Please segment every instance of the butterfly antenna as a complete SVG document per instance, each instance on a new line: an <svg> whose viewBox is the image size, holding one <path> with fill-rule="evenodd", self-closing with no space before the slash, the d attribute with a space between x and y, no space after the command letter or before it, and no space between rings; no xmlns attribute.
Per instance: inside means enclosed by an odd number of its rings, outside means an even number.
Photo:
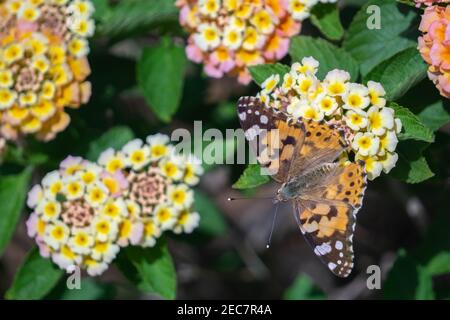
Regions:
<svg viewBox="0 0 450 320"><path fill-rule="evenodd" d="M270 248L271 245L271 241L275 225L277 217L278 211L279 203L277 203L274 214L272 224L270 233L269 238L267 243L266 248Z"/></svg>
<svg viewBox="0 0 450 320"><path fill-rule="evenodd" d="M252 200L256 199L267 200L272 200L275 198L271 197L231 197L227 198L228 201L245 200Z"/></svg>

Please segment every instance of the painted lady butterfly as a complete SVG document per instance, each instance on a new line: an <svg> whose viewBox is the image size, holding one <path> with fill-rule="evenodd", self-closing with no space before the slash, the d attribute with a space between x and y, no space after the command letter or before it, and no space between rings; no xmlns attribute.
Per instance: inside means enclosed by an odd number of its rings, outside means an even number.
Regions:
<svg viewBox="0 0 450 320"><path fill-rule="evenodd" d="M364 161L345 165L335 161L348 146L341 127L335 124L290 118L286 113L265 107L256 97L242 97L238 102L238 113L241 125L261 167L268 171L274 180L282 184L276 195L276 201L293 201L295 219L306 240L323 263L338 277L348 277L353 267L353 249L352 242L357 212L361 208L364 193L367 183Z"/></svg>

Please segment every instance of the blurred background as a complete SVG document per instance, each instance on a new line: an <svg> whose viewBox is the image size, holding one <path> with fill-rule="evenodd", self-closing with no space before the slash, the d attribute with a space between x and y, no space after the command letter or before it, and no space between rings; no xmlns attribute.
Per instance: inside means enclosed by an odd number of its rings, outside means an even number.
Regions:
<svg viewBox="0 0 450 320"><path fill-rule="evenodd" d="M422 150L428 167L425 180L419 183L405 183L405 169L411 174L424 168L398 166L392 175L381 177L370 183L366 192L363 208L359 210L354 245L356 258L354 272L346 279L337 278L319 261L303 238L294 220L291 204L282 204L270 247L266 248L272 222L274 208L268 200L227 201L228 197L242 196L255 197L272 196L277 190L276 183L269 183L255 189L241 191L231 188L245 169L245 165L224 165L208 166L197 190L195 204L202 217L200 228L191 236L169 236L167 240L177 272L177 298L186 299L441 299L450 298L450 124L435 129L435 142L431 144L413 140L403 141L399 147L415 161L423 156L415 151ZM175 43L183 44L186 37L178 22L178 14L171 1L159 1L159 12L133 10L133 1L111 1L96 1L98 26L96 37L92 41L89 59L92 67L93 96L89 104L71 112L72 124L52 142L44 144L30 139L25 142L28 154L10 154L0 171L8 174L20 171L23 166L10 159L39 162L32 181L37 183L47 171L52 170L69 154L88 156L94 154L92 142L105 135L112 134L125 141L134 136L143 138L157 132L168 133L177 128L192 129L194 120L203 120L203 130L210 128L239 128L234 104L241 95L255 95L258 91L258 85L240 86L233 78L211 79L203 75L201 66L188 62L180 106L170 122L162 122L155 114L136 82L138 61L143 49L160 43L161 37L171 37ZM141 292L113 265L99 278L83 278L81 290L66 290L64 278L44 299L146 299L159 297ZM25 234L25 213L12 240L0 260L0 296L4 296L26 254L33 246L33 241ZM425 78L398 101L418 114L427 106L436 105L440 112L437 116L449 119L447 101L441 98L431 82ZM344 30L348 28L354 16L366 1L340 1L340 15ZM381 269L381 290L367 289L367 268L371 265L379 265ZM412 31L401 33L405 38L416 39L420 11L408 6L398 6L398 12L417 12L411 21ZM302 35L321 36L316 27L308 19L303 23ZM290 65L289 57L282 62ZM45 161L37 161L43 154ZM384 32L390 32L387 25Z"/></svg>

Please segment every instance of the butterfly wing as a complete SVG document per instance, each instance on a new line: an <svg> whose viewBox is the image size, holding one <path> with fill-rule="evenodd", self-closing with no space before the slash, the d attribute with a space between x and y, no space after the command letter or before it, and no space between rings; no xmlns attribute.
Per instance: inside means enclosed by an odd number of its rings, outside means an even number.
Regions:
<svg viewBox="0 0 450 320"><path fill-rule="evenodd" d="M353 236L355 228L356 215L361 206L367 182L363 163L359 162L343 166L339 166L323 181L322 185L301 196L294 201L294 215L302 233L314 252L333 273L341 277L348 277L353 267Z"/></svg>
<svg viewBox="0 0 450 320"><path fill-rule="evenodd" d="M238 102L238 115L247 140L256 156L259 163L272 177L276 181L281 183L286 181L291 165L291 161L295 153L303 143L305 135L304 125L300 122L289 120L284 113L265 107L258 98L252 97L241 97Z"/></svg>
<svg viewBox="0 0 450 320"><path fill-rule="evenodd" d="M336 160L343 151L348 145L345 139L343 130L334 124L329 124L324 121L318 122L311 120L305 120L305 137L303 145L298 151L298 155L293 157L292 163L289 174L289 177L295 177L320 166L325 163L330 163Z"/></svg>

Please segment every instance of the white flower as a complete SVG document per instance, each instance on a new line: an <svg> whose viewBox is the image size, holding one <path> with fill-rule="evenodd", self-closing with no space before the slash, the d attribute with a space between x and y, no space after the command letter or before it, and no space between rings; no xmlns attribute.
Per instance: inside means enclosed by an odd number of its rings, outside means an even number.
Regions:
<svg viewBox="0 0 450 320"><path fill-rule="evenodd" d="M319 66L319 62L315 59L313 57L309 56L310 57L304 57L301 62L302 63L295 62L291 67L291 71L297 74L304 74L308 73L314 75L316 74Z"/></svg>
<svg viewBox="0 0 450 320"><path fill-rule="evenodd" d="M321 110L326 116L330 116L331 115L337 110L338 106L338 104L335 98L327 95L325 94L319 94L314 101L315 108Z"/></svg>
<svg viewBox="0 0 450 320"><path fill-rule="evenodd" d="M112 174L116 173L117 170L123 169L126 165L126 161L125 156L123 153L119 152L115 152L115 150L111 148L109 148L103 152L100 156L98 160L98 163L104 167L105 167L106 171L107 171Z"/></svg>
<svg viewBox="0 0 450 320"><path fill-rule="evenodd" d="M109 242L96 242L92 249L92 255L91 253L92 258L98 261L103 261L107 263L111 263L114 260L118 253L120 249L121 248L117 245Z"/></svg>
<svg viewBox="0 0 450 320"><path fill-rule="evenodd" d="M180 180L183 177L184 167L180 157L174 157L173 158L169 160L165 160L161 161L159 165L161 170L162 174L168 178L176 181Z"/></svg>
<svg viewBox="0 0 450 320"><path fill-rule="evenodd" d="M9 108L13 105L17 98L17 93L8 89L0 89L0 110L7 109Z"/></svg>
<svg viewBox="0 0 450 320"><path fill-rule="evenodd" d="M283 77L283 82L281 86L281 91L284 93L286 93L290 91L294 86L296 82L296 80L292 74L293 73L285 73Z"/></svg>
<svg viewBox="0 0 450 320"><path fill-rule="evenodd" d="M200 215L196 212L190 212L187 210L183 210L179 215L175 226L173 231L177 234L184 232L185 233L192 233L193 230L198 227L200 219Z"/></svg>
<svg viewBox="0 0 450 320"><path fill-rule="evenodd" d="M188 208L192 205L193 201L193 192L188 186L183 184L180 184L176 186L172 185L168 187L167 195L171 203L178 209Z"/></svg>
<svg viewBox="0 0 450 320"><path fill-rule="evenodd" d="M360 131L361 129L366 127L368 123L367 116L367 115L364 111L360 110L356 111L352 110L348 110L350 111L347 111L344 118L346 123L348 127L355 131Z"/></svg>
<svg viewBox="0 0 450 320"><path fill-rule="evenodd" d="M362 154L357 154L355 158L355 160L361 160L365 162L365 169L369 180L373 180L378 177L379 177L382 171L383 167L382 163L380 162L376 156L367 156L367 157L360 155Z"/></svg>
<svg viewBox="0 0 450 320"><path fill-rule="evenodd" d="M390 152L394 152L398 143L398 139L396 134L392 131L387 131L384 135L380 137L380 151L379 155L384 155L385 151L386 150Z"/></svg>
<svg viewBox="0 0 450 320"><path fill-rule="evenodd" d="M95 29L95 24L93 20L77 16L73 16L72 19L69 19L69 26L70 30L74 32L76 34L81 37L90 37L94 35Z"/></svg>
<svg viewBox="0 0 450 320"><path fill-rule="evenodd" d="M63 180L63 190L64 194L68 200L75 200L81 198L84 194L85 188L85 184L79 179L75 177L64 177Z"/></svg>
<svg viewBox="0 0 450 320"><path fill-rule="evenodd" d="M176 209L168 206L164 204L159 204L155 209L155 219L159 226L160 226L161 230L167 230L172 229L175 224L177 220L178 213Z"/></svg>
<svg viewBox="0 0 450 320"><path fill-rule="evenodd" d="M37 207L36 212L42 215L42 219L47 222L50 221L55 221L59 216L61 212L61 205L59 202L55 201L41 201Z"/></svg>
<svg viewBox="0 0 450 320"><path fill-rule="evenodd" d="M229 27L225 28L223 38L223 45L228 48L232 50L236 50L242 45L243 39L241 31L231 26L232 27Z"/></svg>
<svg viewBox="0 0 450 320"><path fill-rule="evenodd" d="M370 99L373 106L376 106L381 108L385 106L386 102L386 99L382 97L384 97L386 93L383 87L380 83L372 81L368 81L367 85L369 92Z"/></svg>
<svg viewBox="0 0 450 320"><path fill-rule="evenodd" d="M386 152L386 153L381 159L381 163L383 167L383 171L386 173L389 173L395 166L398 159L398 154L396 153Z"/></svg>
<svg viewBox="0 0 450 320"><path fill-rule="evenodd" d="M271 93L276 87L278 84L280 80L280 76L278 74L274 74L269 77L262 83L261 87L263 88L263 92L267 94Z"/></svg>
<svg viewBox="0 0 450 320"><path fill-rule="evenodd" d="M156 244L156 240L161 234L161 230L159 226L152 220L149 220L144 223L144 238L142 246L145 247L151 247L155 245Z"/></svg>
<svg viewBox="0 0 450 320"><path fill-rule="evenodd" d="M93 221L92 223L93 229L95 233L96 240L103 242L105 242L115 238L117 234L118 230L118 228L117 223L110 219L102 217L96 217Z"/></svg>
<svg viewBox="0 0 450 320"><path fill-rule="evenodd" d="M56 250L63 244L66 243L69 237L70 233L69 229L64 223L60 222L56 222L53 224L49 224L46 226L44 238L45 243L48 245L52 248Z"/></svg>
<svg viewBox="0 0 450 320"><path fill-rule="evenodd" d="M87 193L85 197L86 202L91 206L94 208L98 208L100 206L107 200L108 196L108 188L102 184L100 183L94 183L87 188Z"/></svg>
<svg viewBox="0 0 450 320"><path fill-rule="evenodd" d="M352 143L352 148L358 153L363 156L374 156L378 151L379 145L380 143L379 138L371 133L366 133L358 132L355 136Z"/></svg>
<svg viewBox="0 0 450 320"><path fill-rule="evenodd" d="M343 100L344 104L343 108L348 109L357 110L361 110L366 108L370 103L370 99L368 96L369 93L367 88L361 84L353 83L348 83L346 86L346 92L343 96Z"/></svg>
<svg viewBox="0 0 450 320"><path fill-rule="evenodd" d="M54 263L58 265L60 268L65 270L81 263L81 256L80 256L76 254L66 245L65 245L61 247L60 251L52 255L52 259Z"/></svg>
<svg viewBox="0 0 450 320"><path fill-rule="evenodd" d="M395 130L396 134L400 134L402 129L402 123L400 119L398 118L396 118L394 119L395 123Z"/></svg>
<svg viewBox="0 0 450 320"><path fill-rule="evenodd" d="M216 18L219 11L221 7L220 2L220 0L199 0L198 4L200 13L211 18Z"/></svg>
<svg viewBox="0 0 450 320"><path fill-rule="evenodd" d="M295 100L288 106L287 111L290 114L294 117L297 118L301 117L307 119L311 119L315 121L321 121L324 117L324 113L320 110L311 105L308 101L304 100L297 100L299 99Z"/></svg>
<svg viewBox="0 0 450 320"><path fill-rule="evenodd" d="M220 45L220 36L219 29L213 24L201 24L198 28L198 32L194 36L194 40L196 44L201 50L206 51L212 50L216 48Z"/></svg>
<svg viewBox="0 0 450 320"><path fill-rule="evenodd" d="M294 88L299 94L303 96L307 96L310 93L316 90L318 83L317 79L315 76L308 74L299 74L297 78L296 84Z"/></svg>
<svg viewBox="0 0 450 320"><path fill-rule="evenodd" d="M368 128L371 132L379 136L384 134L386 130L391 130L394 126L394 118L392 112L387 108L380 108L373 106L367 111L368 119L369 123Z"/></svg>
<svg viewBox="0 0 450 320"><path fill-rule="evenodd" d="M150 147L150 153L153 160L157 160L169 154L170 149L168 145L169 141L170 141L168 136L163 134L154 134L156 135L148 136L146 140Z"/></svg>
<svg viewBox="0 0 450 320"><path fill-rule="evenodd" d="M350 79L351 78L349 73L345 71L336 69L333 70L329 72L328 72L323 82L327 94L332 95L330 96L343 95L346 91L346 84Z"/></svg>
<svg viewBox="0 0 450 320"><path fill-rule="evenodd" d="M150 151L148 147L143 145L143 141L139 139L135 139L127 143L122 149L126 159L127 164L134 170L139 170L141 169L150 162Z"/></svg>
<svg viewBox="0 0 450 320"><path fill-rule="evenodd" d="M77 229L73 231L72 230L72 235L68 242L69 246L72 250L74 252L78 254L89 254L91 250L91 248L94 243L94 239L90 233L90 229Z"/></svg>
<svg viewBox="0 0 450 320"><path fill-rule="evenodd" d="M85 259L83 262L86 268L87 272L90 276L96 276L100 275L108 269L108 263L104 262L100 262L93 259L87 258L89 259Z"/></svg>
<svg viewBox="0 0 450 320"><path fill-rule="evenodd" d="M93 5L90 1L80 0L75 0L70 4L68 8L68 12L81 17L87 18L91 16L94 13L95 9Z"/></svg>
<svg viewBox="0 0 450 320"><path fill-rule="evenodd" d="M121 217L126 217L128 214L127 206L122 198L118 198L114 200L110 200L105 203L100 210L100 212L115 221L120 221Z"/></svg>
<svg viewBox="0 0 450 320"><path fill-rule="evenodd" d="M300 21L301 21L307 18L310 14L309 10L310 6L306 5L310 2L314 2L315 1L307 0L289 0L288 9L288 10L292 15L293 19Z"/></svg>
<svg viewBox="0 0 450 320"><path fill-rule="evenodd" d="M192 155L188 156L190 157L186 157L185 164L185 170L184 177L183 179L185 183L191 186L198 184L199 180L199 176L203 174L204 170L199 159Z"/></svg>

